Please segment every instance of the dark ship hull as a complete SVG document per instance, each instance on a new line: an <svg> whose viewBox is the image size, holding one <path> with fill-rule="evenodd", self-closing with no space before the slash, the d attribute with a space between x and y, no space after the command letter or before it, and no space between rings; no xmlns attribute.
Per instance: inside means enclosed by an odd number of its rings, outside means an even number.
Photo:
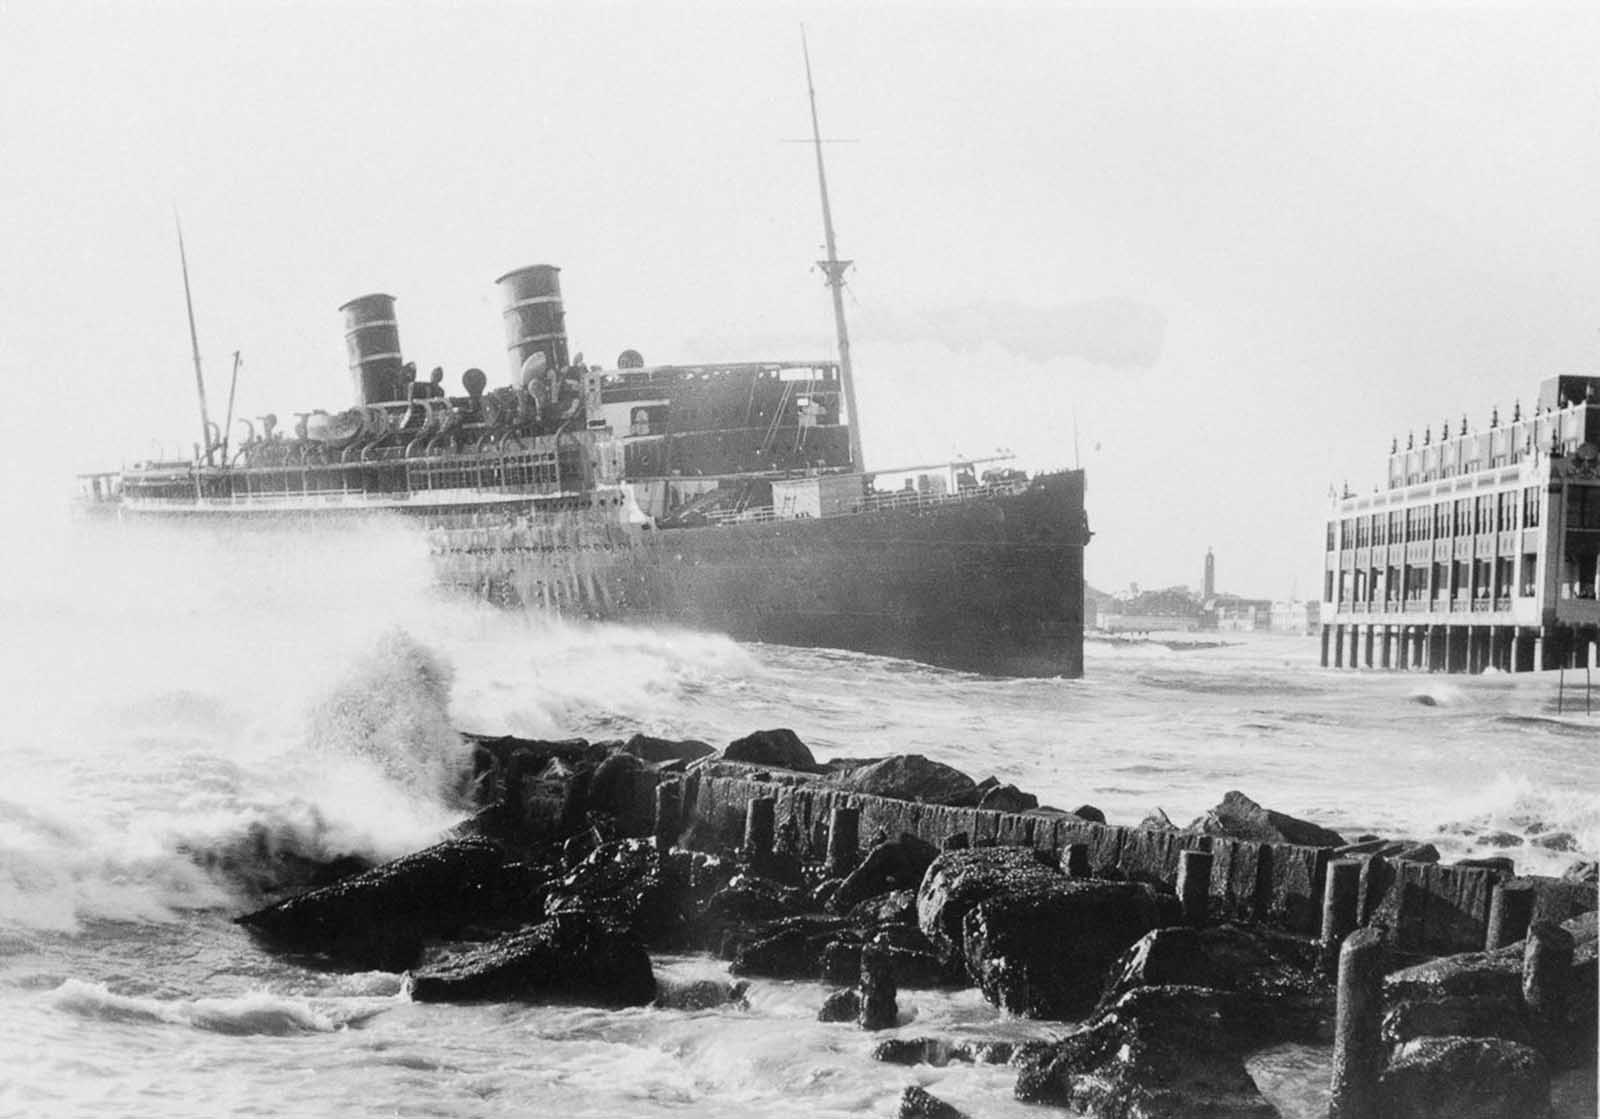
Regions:
<svg viewBox="0 0 1600 1119"><path fill-rule="evenodd" d="M433 533L441 581L513 606L593 619L672 624L773 644L846 649L996 675L1076 677L1082 675L1084 476L1076 471L1041 476L1013 492L907 500L874 510L844 515L644 531L587 510L565 512L542 528L446 529Z"/></svg>

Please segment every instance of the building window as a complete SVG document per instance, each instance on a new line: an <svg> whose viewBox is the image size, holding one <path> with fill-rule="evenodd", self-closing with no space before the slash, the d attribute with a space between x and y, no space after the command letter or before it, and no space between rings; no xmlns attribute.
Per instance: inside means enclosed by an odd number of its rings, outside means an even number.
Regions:
<svg viewBox="0 0 1600 1119"><path fill-rule="evenodd" d="M1528 487L1523 490L1523 526L1530 528L1539 527L1543 500L1543 493L1541 487Z"/></svg>
<svg viewBox="0 0 1600 1119"><path fill-rule="evenodd" d="M1434 527L1434 538L1439 539L1447 539L1452 535L1451 528L1451 507L1449 502L1440 502L1433 507Z"/></svg>
<svg viewBox="0 0 1600 1119"><path fill-rule="evenodd" d="M1524 597L1533 597L1536 593L1536 575L1537 557L1535 553L1523 553L1520 562L1520 594Z"/></svg>
<svg viewBox="0 0 1600 1119"><path fill-rule="evenodd" d="M1392 544L1404 543L1406 539L1405 528L1405 513L1396 509L1388 514L1388 542Z"/></svg>
<svg viewBox="0 0 1600 1119"><path fill-rule="evenodd" d="M1330 521L1326 527L1326 551L1332 553L1335 549L1335 524Z"/></svg>

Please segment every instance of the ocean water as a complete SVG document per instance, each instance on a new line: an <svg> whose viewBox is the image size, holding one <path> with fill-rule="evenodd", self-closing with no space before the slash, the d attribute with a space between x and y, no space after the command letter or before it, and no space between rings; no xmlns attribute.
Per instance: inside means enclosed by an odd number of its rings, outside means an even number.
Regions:
<svg viewBox="0 0 1600 1119"><path fill-rule="evenodd" d="M46 519L10 546L0 583L0 670L6 683L0 754L0 1116L887 1116L912 1082L979 1116L1044 1115L1010 1099L1014 1073L1004 1067L894 1067L869 1060L876 1036L814 1020L826 990L813 984L756 981L746 1006L689 1011L412 1004L400 975L313 972L262 953L229 919L255 903L249 870L261 850L391 857L428 843L464 813L454 794L463 759L454 729L536 736L623 737L636 731L722 743L756 728L790 726L822 757L917 752L1025 787L1059 808L1097 804L1113 822L1134 823L1156 806L1184 824L1232 790L1343 831L1429 839L1446 855L1511 854L1524 870L1554 873L1600 849L1600 720L1582 713L1581 674L1567 674L1567 710L1558 714L1556 676L1429 677L1320 670L1315 639L1247 636L1228 648L1175 652L1156 646L1091 645L1083 681L991 679L854 654L741 645L717 636L539 621L433 593L421 542L399 525L303 532L103 525ZM904 992L902 1035L1048 1037L1062 1026L1002 1019L973 993ZM1253 1073L1287 1116L1312 1116L1325 1106L1326 1053L1290 1046L1255 1059ZM667 983L726 974L716 960L680 956L656 960ZM1571 850L1539 848L1530 837L1561 832Z"/></svg>

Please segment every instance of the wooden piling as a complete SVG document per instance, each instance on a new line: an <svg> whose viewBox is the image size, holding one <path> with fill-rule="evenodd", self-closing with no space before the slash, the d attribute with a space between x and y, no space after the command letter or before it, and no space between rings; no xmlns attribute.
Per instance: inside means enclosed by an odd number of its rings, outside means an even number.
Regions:
<svg viewBox="0 0 1600 1119"><path fill-rule="evenodd" d="M1528 930L1524 948L1522 987L1534 1038L1551 1063L1559 1067L1566 1065L1568 1044L1567 1009L1569 994L1574 985L1573 962L1575 943L1571 934L1557 924L1541 921L1533 924Z"/></svg>
<svg viewBox="0 0 1600 1119"><path fill-rule="evenodd" d="M1329 1119L1376 1119L1378 1112L1378 1085L1383 1066L1383 1046L1380 1034L1381 988L1384 971L1384 946L1376 929L1364 928L1351 933L1344 941L1339 956L1335 1029Z"/></svg>
<svg viewBox="0 0 1600 1119"><path fill-rule="evenodd" d="M1535 890L1524 885L1500 883L1495 885L1492 891L1485 946L1487 950L1502 948L1523 939L1527 932L1532 918L1536 897Z"/></svg>
<svg viewBox="0 0 1600 1119"><path fill-rule="evenodd" d="M1180 860L1177 878L1177 892L1181 903L1184 925L1197 928L1204 927L1208 919L1209 891L1213 857L1210 851L1200 850L1182 850L1180 854Z"/></svg>
<svg viewBox="0 0 1600 1119"><path fill-rule="evenodd" d="M846 875L856 866L859 859L859 809L841 806L833 809L829 831L826 864L826 873L833 878Z"/></svg>
<svg viewBox="0 0 1600 1119"><path fill-rule="evenodd" d="M681 829L682 789L681 783L675 779L657 783L654 793L654 806L653 833L656 849L663 855L673 847Z"/></svg>
<svg viewBox="0 0 1600 1119"><path fill-rule="evenodd" d="M1345 939L1357 927L1361 868L1361 861L1352 859L1335 859L1328 864L1324 896L1320 943L1324 958L1331 965Z"/></svg>
<svg viewBox="0 0 1600 1119"><path fill-rule="evenodd" d="M745 856L755 863L771 859L775 837L775 797L765 796L752 798L747 802L743 849Z"/></svg>
<svg viewBox="0 0 1600 1119"><path fill-rule="evenodd" d="M892 1028L898 1023L897 990L894 977L892 952L886 938L881 935L862 947L860 978L860 1013L858 1021L862 1029L873 1030Z"/></svg>

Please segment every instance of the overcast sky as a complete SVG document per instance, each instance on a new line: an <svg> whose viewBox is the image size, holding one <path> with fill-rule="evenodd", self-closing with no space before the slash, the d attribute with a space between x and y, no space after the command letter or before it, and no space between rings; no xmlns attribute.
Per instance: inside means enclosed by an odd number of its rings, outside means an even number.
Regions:
<svg viewBox="0 0 1600 1119"><path fill-rule="evenodd" d="M181 210L213 412L223 411L233 350L243 351L238 415L345 407L350 399L338 305L375 289L397 295L402 346L417 364L508 377L494 278L529 262L560 264L573 350L608 366L629 346L656 362L829 356L832 346L816 188L808 131L799 24L806 23L825 134L848 140L826 151L841 254L858 261L848 289L867 462L875 468L1009 447L1031 468L1081 463L1090 473L1089 581L1106 589L1199 582L1205 548L1216 548L1219 588L1254 595L1316 594L1329 483L1368 489L1381 478L1391 437L1530 401L1545 375L1599 371L1600 18L1588 12L1193 8L1180 11L839 5L737 8L459 3L109 4L97 7L0 0L0 370L14 394L1 410L9 490L190 446L198 426L172 215Z"/></svg>

